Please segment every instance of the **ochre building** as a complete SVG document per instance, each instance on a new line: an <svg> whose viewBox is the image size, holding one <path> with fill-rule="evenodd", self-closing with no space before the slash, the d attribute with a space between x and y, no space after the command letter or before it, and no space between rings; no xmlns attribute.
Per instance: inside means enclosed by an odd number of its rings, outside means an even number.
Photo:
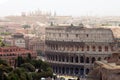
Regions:
<svg viewBox="0 0 120 80"><path fill-rule="evenodd" d="M92 70L94 61L98 60L98 61L102 60L107 59L107 57L111 55L111 54L114 50L116 48L115 43L114 37L112 32L110 29L96 28L85 28L74 26L60 26L56 27L47 27L46 30L46 35L45 48L45 52L47 60L51 65L54 72L54 73L62 75L82 76L85 75L86 75Z"/></svg>
<svg viewBox="0 0 120 80"><path fill-rule="evenodd" d="M22 56L24 58L28 57L28 54L31 54L31 56L34 60L37 56L37 53L36 52L31 50L27 50L23 48L11 46L12 47L0 47L0 58L7 61L11 66L14 66L15 64L15 58L16 60L18 56Z"/></svg>

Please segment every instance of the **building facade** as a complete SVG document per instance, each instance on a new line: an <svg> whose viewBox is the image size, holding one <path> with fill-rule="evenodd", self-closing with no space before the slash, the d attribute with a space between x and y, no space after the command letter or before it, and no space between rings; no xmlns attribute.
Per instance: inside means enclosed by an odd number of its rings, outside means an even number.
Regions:
<svg viewBox="0 0 120 80"><path fill-rule="evenodd" d="M12 38L13 42L12 46L17 46L23 48L25 48L25 42L24 35L21 33L16 33L12 35Z"/></svg>
<svg viewBox="0 0 120 80"><path fill-rule="evenodd" d="M43 54L45 51L45 41L41 40L39 37L35 37L29 38L31 37L25 37L26 49L36 51L41 51Z"/></svg>
<svg viewBox="0 0 120 80"><path fill-rule="evenodd" d="M27 50L23 48L18 47L14 47L10 46L12 47L0 47L0 58L6 61L12 66L16 65L15 64L15 58L16 60L18 56L23 56L21 57L25 58L29 55L27 54L31 54L31 56L34 60L37 56L37 53L35 51Z"/></svg>
<svg viewBox="0 0 120 80"><path fill-rule="evenodd" d="M13 35L9 36L5 36L3 41L5 41L3 42L7 44L5 45L12 46L17 46L23 48L27 47L26 46L24 35L21 33L14 33Z"/></svg>
<svg viewBox="0 0 120 80"><path fill-rule="evenodd" d="M111 30L110 29L106 29L98 28L100 29L94 28L84 28L72 26L61 26L57 27L47 27L46 30L46 35L45 48L45 52L47 60L51 65L54 73L58 74L81 76L88 74L90 71L91 69L92 71L94 61L99 60L103 60L110 56L115 47L115 43L113 34Z"/></svg>

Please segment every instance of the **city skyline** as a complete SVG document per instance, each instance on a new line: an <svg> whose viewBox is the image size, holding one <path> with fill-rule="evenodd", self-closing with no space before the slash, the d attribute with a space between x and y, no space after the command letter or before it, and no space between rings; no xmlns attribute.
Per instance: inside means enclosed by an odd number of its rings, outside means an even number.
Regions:
<svg viewBox="0 0 120 80"><path fill-rule="evenodd" d="M13 1L9 0L0 0L0 7L1 5L0 9L1 11L0 16L15 15L21 14L21 12L27 12L34 11L38 9L40 9L42 11L51 12L55 12L59 15L63 15L80 16L120 16L120 7L119 5L120 1L118 0L75 0L77 1L73 0L58 0L60 1L52 0L33 0L35 1L31 0L32 1L28 0L11 0Z"/></svg>

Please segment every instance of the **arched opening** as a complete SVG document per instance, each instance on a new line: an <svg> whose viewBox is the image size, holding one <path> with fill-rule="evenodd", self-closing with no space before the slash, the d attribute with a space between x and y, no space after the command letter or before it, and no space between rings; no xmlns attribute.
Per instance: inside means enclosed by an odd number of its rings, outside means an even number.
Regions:
<svg viewBox="0 0 120 80"><path fill-rule="evenodd" d="M61 73L61 67L59 67L59 73Z"/></svg>
<svg viewBox="0 0 120 80"><path fill-rule="evenodd" d="M87 51L89 51L89 46L87 46Z"/></svg>
<svg viewBox="0 0 120 80"><path fill-rule="evenodd" d="M54 62L54 55L52 55L52 59Z"/></svg>
<svg viewBox="0 0 120 80"><path fill-rule="evenodd" d="M64 56L62 56L62 62L66 61L65 60Z"/></svg>
<svg viewBox="0 0 120 80"><path fill-rule="evenodd" d="M76 56L75 61L77 64L78 62L78 56Z"/></svg>
<svg viewBox="0 0 120 80"><path fill-rule="evenodd" d="M70 57L70 62L73 62L73 57Z"/></svg>
<svg viewBox="0 0 120 80"><path fill-rule="evenodd" d="M69 60L68 55L66 58L66 62L70 61Z"/></svg>
<svg viewBox="0 0 120 80"><path fill-rule="evenodd" d="M108 51L108 46L105 46L105 51Z"/></svg>
<svg viewBox="0 0 120 80"><path fill-rule="evenodd" d="M75 74L78 74L79 70L78 68L75 68Z"/></svg>
<svg viewBox="0 0 120 80"><path fill-rule="evenodd" d="M86 58L86 63L89 63L89 57Z"/></svg>
<svg viewBox="0 0 120 80"><path fill-rule="evenodd" d="M102 47L100 45L98 48L99 53L100 52L102 51Z"/></svg>
<svg viewBox="0 0 120 80"><path fill-rule="evenodd" d="M89 73L89 69L87 68L86 70L86 74L88 74Z"/></svg>
<svg viewBox="0 0 120 80"><path fill-rule="evenodd" d="M66 73L65 72L65 68L63 66L62 70L62 74Z"/></svg>
<svg viewBox="0 0 120 80"><path fill-rule="evenodd" d="M83 76L84 74L84 68L81 68L80 71L80 75Z"/></svg>
<svg viewBox="0 0 120 80"><path fill-rule="evenodd" d="M70 74L73 74L73 68L70 68Z"/></svg>
<svg viewBox="0 0 120 80"><path fill-rule="evenodd" d="M84 46L82 46L81 49L81 51L84 51Z"/></svg>
<svg viewBox="0 0 120 80"><path fill-rule="evenodd" d="M96 47L94 46L92 46L92 50L95 51L96 51Z"/></svg>
<svg viewBox="0 0 120 80"><path fill-rule="evenodd" d="M53 72L55 72L55 67L51 67L53 68Z"/></svg>
<svg viewBox="0 0 120 80"><path fill-rule="evenodd" d="M92 59L92 63L94 63L96 59L95 58L94 56Z"/></svg>
<svg viewBox="0 0 120 80"><path fill-rule="evenodd" d="M56 61L58 61L58 58L56 54Z"/></svg>
<svg viewBox="0 0 120 80"><path fill-rule="evenodd" d="M69 68L67 66L66 70L66 74L69 74Z"/></svg>
<svg viewBox="0 0 120 80"><path fill-rule="evenodd" d="M56 74L58 71L58 67L56 67Z"/></svg>
<svg viewBox="0 0 120 80"><path fill-rule="evenodd" d="M101 57L100 58L99 56L98 61L101 61Z"/></svg>
<svg viewBox="0 0 120 80"><path fill-rule="evenodd" d="M80 58L80 63L84 63L84 57L82 55Z"/></svg>

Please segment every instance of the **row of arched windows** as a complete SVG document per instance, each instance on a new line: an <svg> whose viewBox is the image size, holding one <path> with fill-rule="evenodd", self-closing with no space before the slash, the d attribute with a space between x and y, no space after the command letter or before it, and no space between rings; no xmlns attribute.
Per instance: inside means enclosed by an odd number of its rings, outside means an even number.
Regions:
<svg viewBox="0 0 120 80"><path fill-rule="evenodd" d="M103 58L99 57L97 58L93 57L91 58L82 56L78 57L79 56L68 56L54 55L49 55L48 58L49 60L63 62L67 62L80 63L95 63L93 62L97 60L98 61L99 61Z"/></svg>
<svg viewBox="0 0 120 80"><path fill-rule="evenodd" d="M11 54L0 54L0 56L15 56L17 55L13 53Z"/></svg>
<svg viewBox="0 0 120 80"><path fill-rule="evenodd" d="M55 50L68 51L97 51L101 52L103 50L106 52L110 50L113 51L113 46L110 47L106 46L85 46L87 47L83 46L75 46L71 45L70 47L70 45L66 46L58 45L49 45L48 47L50 48L48 49Z"/></svg>
<svg viewBox="0 0 120 80"><path fill-rule="evenodd" d="M83 73L88 74L89 73L89 69L88 68L84 70L84 68L83 67L79 68L78 67L74 68L70 67L53 67L53 72L61 74L71 74L80 75L78 76L83 75L85 74Z"/></svg>

